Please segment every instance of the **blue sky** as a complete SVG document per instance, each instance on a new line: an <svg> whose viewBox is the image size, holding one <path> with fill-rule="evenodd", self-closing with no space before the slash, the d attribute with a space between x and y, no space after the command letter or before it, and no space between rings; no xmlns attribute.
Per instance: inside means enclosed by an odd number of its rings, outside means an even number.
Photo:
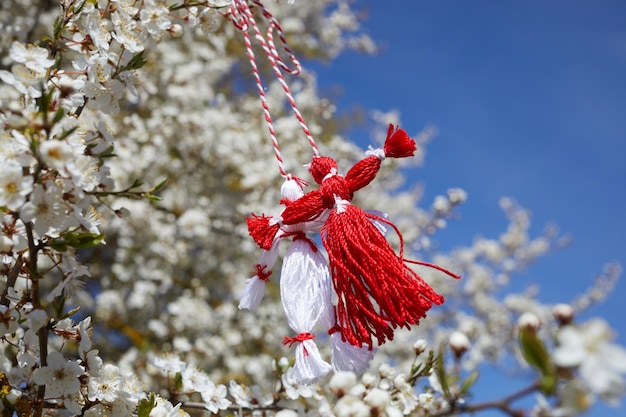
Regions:
<svg viewBox="0 0 626 417"><path fill-rule="evenodd" d="M554 220L561 231L575 237L571 247L542 259L521 279L541 285L540 299L549 302L568 300L585 289L607 261L617 261L626 266L626 9L626 1L569 1L403 0L389 1L359 0L355 4L370 11L366 23L370 35L384 46L376 58L347 53L329 66L316 66L322 91L338 84L344 90L338 108L345 110L358 103L367 108L397 109L402 113L403 127L415 134L429 123L438 126L439 135L428 147L425 167L416 171L414 180L426 183L426 201L450 187L463 187L470 197L460 211L462 217L439 236L441 245L446 248L469 243L477 233L496 238L506 224L498 205L499 197L510 196L533 213L534 230L539 234L544 224ZM616 330L619 342L626 346L626 324L623 301L626 285L622 279L607 302L590 310L586 316L603 315ZM622 416L626 407L616 410L597 406L589 415ZM484 398L493 398L484 384Z"/></svg>

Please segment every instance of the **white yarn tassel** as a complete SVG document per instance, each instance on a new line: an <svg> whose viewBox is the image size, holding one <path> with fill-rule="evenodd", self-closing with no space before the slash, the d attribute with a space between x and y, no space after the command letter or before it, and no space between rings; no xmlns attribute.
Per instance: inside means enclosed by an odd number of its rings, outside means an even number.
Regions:
<svg viewBox="0 0 626 417"><path fill-rule="evenodd" d="M378 220L370 219L370 221L385 237L390 227L389 225L385 223ZM384 219L388 221L388 214L378 210L366 210L366 213L368 213Z"/></svg>
<svg viewBox="0 0 626 417"><path fill-rule="evenodd" d="M241 310L245 309L250 310L254 310L258 309L265 294L266 286L266 281L259 278L260 276L256 275L247 279L244 288L239 295L240 301L238 308Z"/></svg>
<svg viewBox="0 0 626 417"><path fill-rule="evenodd" d="M282 303L289 325L298 335L293 338L285 338L285 344L297 343L295 364L290 373L291 378L298 384L310 384L328 373L332 368L321 356L311 333L313 328L320 318L324 305L322 285L330 279L330 275L326 260L321 254L313 242L304 236L296 236L283 261L280 283Z"/></svg>
<svg viewBox="0 0 626 417"><path fill-rule="evenodd" d="M294 367L288 371L288 376L296 383L302 385L306 385L314 383L320 378L329 373L332 368L322 357L317 346L312 339L308 339L301 342L296 346Z"/></svg>
<svg viewBox="0 0 626 417"><path fill-rule="evenodd" d="M257 270L257 274L246 280L245 286L239 295L240 302L237 308L241 309L256 310L259 306L265 294L266 284L269 279L270 269L275 263L277 259L281 232L279 231L272 244L270 250L262 250L258 262L256 266Z"/></svg>
<svg viewBox="0 0 626 417"><path fill-rule="evenodd" d="M350 371L358 374L362 373L368 369L370 363L374 356L376 349L370 349L365 345L362 347L355 346L343 341L340 332L338 331L330 334L331 354L331 361L334 372L345 371Z"/></svg>

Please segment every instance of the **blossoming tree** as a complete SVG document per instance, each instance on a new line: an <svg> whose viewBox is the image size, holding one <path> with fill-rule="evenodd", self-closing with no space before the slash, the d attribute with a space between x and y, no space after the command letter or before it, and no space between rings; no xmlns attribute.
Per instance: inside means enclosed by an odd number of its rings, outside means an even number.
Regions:
<svg viewBox="0 0 626 417"><path fill-rule="evenodd" d="M129 415L150 416L264 412L290 416L300 413L343 416L400 415L441 416L495 409L506 415L580 415L596 399L617 405L625 390L626 350L612 343L610 325L599 318L579 323L577 314L604 296L620 273L618 265L608 265L591 290L577 298L554 306L539 302L533 289L501 296L512 276L565 241L553 231L530 237L528 212L507 198L500 202L510 225L498 238L480 238L451 252L429 255L431 261L463 276L461 281L447 279L440 270L405 266L447 298L413 329L393 329L392 339L374 353L371 336L353 345L333 331L319 336L319 360L343 353L341 365L318 366L325 371L305 382L298 380L290 348L281 343L294 327L299 361L309 355L312 325L296 317L299 285L307 285L301 274L291 274L292 293L280 289L278 267L268 271L283 252L279 241L260 250L248 235L245 218L253 211L279 216L281 177L313 179L301 165L311 159L305 136L314 137L319 151L333 155L339 164L316 180L321 182L363 159L363 152L342 135L349 116L337 115L331 100L319 96L313 72L290 76L281 56L331 60L346 49L375 52L375 42L365 34L352 3L341 0L302 1L295 3L233 0L2 0L0 14L0 409L5 416L78 415L92 416ZM427 240L446 224L467 196L462 189L447 190L424 209L417 192L402 187L401 169L412 162L404 159L378 162L393 153L386 147L371 153L378 175L357 198L359 207L381 210L359 216L372 220L372 236L397 251L404 248L399 260L425 258ZM294 230L280 224L280 233L294 239L286 265L318 261L320 284L307 288L328 304L314 317L335 332L332 295L324 274L324 255L313 255L315 223L323 210ZM504 365L525 371L529 383L525 389L485 404L471 401L483 364ZM386 311L401 311L380 296L368 307L380 313L370 322L387 332ZM372 131L384 141L388 123L398 124L397 115L373 112ZM249 284L266 295L241 299ZM283 200L297 201L304 192L283 191ZM427 145L428 130L416 136L418 149ZM279 170L270 137L280 141ZM339 213L348 202L345 198L333 208ZM375 279L362 286L371 292ZM361 291L360 304L371 302ZM421 316L401 320L414 324ZM392 232L402 230L402 243Z"/></svg>

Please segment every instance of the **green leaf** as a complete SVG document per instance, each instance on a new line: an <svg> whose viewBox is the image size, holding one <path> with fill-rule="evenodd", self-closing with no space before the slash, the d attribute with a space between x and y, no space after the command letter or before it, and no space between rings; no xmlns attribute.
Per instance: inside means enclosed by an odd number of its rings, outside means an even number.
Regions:
<svg viewBox="0 0 626 417"><path fill-rule="evenodd" d="M55 20L54 25L53 33L54 39L58 39L60 38L64 28L63 24L63 20L60 16Z"/></svg>
<svg viewBox="0 0 626 417"><path fill-rule="evenodd" d="M73 233L69 232L61 234L61 238L53 240L49 244L50 247L61 252L67 250L67 247L71 247L81 249L92 247L98 245L104 240L105 236L104 234L87 233Z"/></svg>
<svg viewBox="0 0 626 417"><path fill-rule="evenodd" d="M154 187L154 191L159 191L164 188L168 180L166 177L165 179L158 184Z"/></svg>
<svg viewBox="0 0 626 417"><path fill-rule="evenodd" d="M519 342L522 354L527 363L539 370L541 374L539 385L540 389L547 395L551 395L556 388L557 378L555 368L550 356L542 341L538 338L536 330L529 328L522 328L519 332Z"/></svg>
<svg viewBox="0 0 626 417"><path fill-rule="evenodd" d="M144 51L140 51L133 56L128 63L128 64L119 69L119 73L130 70L134 70L138 69L142 67L147 63L147 59L145 59L144 55Z"/></svg>
<svg viewBox="0 0 626 417"><path fill-rule="evenodd" d="M442 346L435 360L434 369L435 373L440 384L445 398L448 399L450 398L450 391L448 383L448 380L445 369L444 356L445 348Z"/></svg>
<svg viewBox="0 0 626 417"><path fill-rule="evenodd" d="M65 116L65 112L63 108L61 107L59 107L59 108L56 112L54 117L52 121L52 124L56 124L57 123Z"/></svg>
<svg viewBox="0 0 626 417"><path fill-rule="evenodd" d="M142 399L139 403L137 413L138 417L149 417L151 411L156 405L156 401L154 393L150 393L148 399Z"/></svg>
<svg viewBox="0 0 626 417"><path fill-rule="evenodd" d="M544 375L553 372L553 366L551 362L550 357L542 341L538 337L536 331L533 329L524 328L519 330L519 343L523 356L527 363L536 368Z"/></svg>
<svg viewBox="0 0 626 417"><path fill-rule="evenodd" d="M477 371L473 371L465 380L461 385L460 390L461 395L465 395L469 390L476 382L477 381L479 376L479 372Z"/></svg>
<svg viewBox="0 0 626 417"><path fill-rule="evenodd" d="M181 372L177 372L175 375L174 380L175 388L177 391L182 389L183 385L182 373Z"/></svg>
<svg viewBox="0 0 626 417"><path fill-rule="evenodd" d="M79 128L76 126L64 131L63 131L61 135L58 138L58 140L62 140L66 138L76 131Z"/></svg>

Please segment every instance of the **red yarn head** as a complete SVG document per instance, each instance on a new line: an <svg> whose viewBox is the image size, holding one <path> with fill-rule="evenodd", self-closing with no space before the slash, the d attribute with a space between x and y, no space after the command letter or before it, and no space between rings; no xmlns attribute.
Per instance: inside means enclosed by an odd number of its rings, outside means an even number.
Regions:
<svg viewBox="0 0 626 417"><path fill-rule="evenodd" d="M314 157L309 165L309 170L312 176L317 184L321 184L326 176L332 172L337 173L338 166L336 161L332 158L324 156Z"/></svg>

